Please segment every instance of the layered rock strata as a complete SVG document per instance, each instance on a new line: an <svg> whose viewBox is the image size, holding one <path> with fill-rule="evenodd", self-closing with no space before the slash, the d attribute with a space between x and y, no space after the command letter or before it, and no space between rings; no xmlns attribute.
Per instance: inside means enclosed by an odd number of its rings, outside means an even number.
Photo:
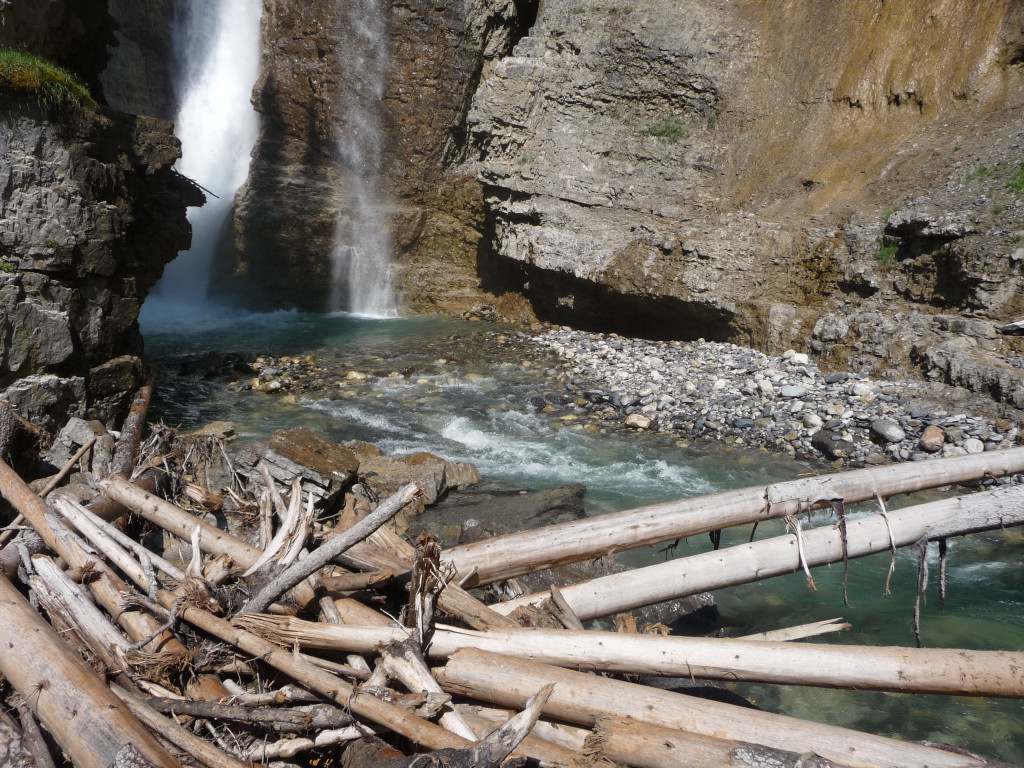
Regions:
<svg viewBox="0 0 1024 768"><path fill-rule="evenodd" d="M391 63L381 104L383 164L371 184L388 192L381 202L394 225L394 241L406 306L420 308L445 304L452 295L463 309L480 300L475 255L484 217L479 190L470 171L450 172L467 152L464 120L473 91L486 64L506 52L532 21L533 0L468 0L443 6L419 1L383 4ZM325 310L331 294L331 257L336 225L345 203L345 191L352 183L340 166L337 130L345 124L345 95L361 86L358 62L346 60L345 32L351 25L342 2L299 4L270 1L264 6L262 71L253 100L263 119L248 182L240 194L235 224L235 240L220 268L219 284L253 307Z"/></svg>
<svg viewBox="0 0 1024 768"><path fill-rule="evenodd" d="M202 195L171 170L180 149L169 124L156 119L82 110L54 116L28 100L6 99L0 112L0 254L0 393L26 417L52 429L74 415L115 423L124 414L135 389L143 382L142 341L136 321L141 303L168 261L189 244L190 232L184 216L185 204L201 204Z"/></svg>

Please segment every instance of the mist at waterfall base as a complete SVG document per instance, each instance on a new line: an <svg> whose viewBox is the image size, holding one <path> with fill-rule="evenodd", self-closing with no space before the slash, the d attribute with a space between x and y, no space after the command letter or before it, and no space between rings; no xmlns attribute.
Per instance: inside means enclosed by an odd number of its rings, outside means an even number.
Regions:
<svg viewBox="0 0 1024 768"><path fill-rule="evenodd" d="M147 335L147 352L157 363L159 388L152 416L189 429L219 418L234 422L241 442L263 438L274 430L303 425L337 440L360 439L374 442L389 455L423 451L478 464L486 487L509 491L546 489L572 482L585 482L588 515L727 489L793 478L813 470L807 465L761 453L728 452L677 445L674 437L632 432L615 426L595 435L535 406L537 396L565 394L550 374L557 360L523 367L520 355L482 354L477 343L452 341L453 335L471 339L487 330L476 324L428 318L379 319L284 314L256 316ZM847 633L817 638L810 642L914 646L911 624L917 569L911 555L900 553L889 597L883 595L890 555L882 554L850 562L850 608L842 604L842 565L813 570L818 589L811 592L802 573L716 592L722 627L735 636L841 616L854 625ZM731 686L763 708L805 718L903 738L946 742L1007 760L1024 762L1024 701L828 690L807 687L744 684ZM1018 530L968 536L949 543L949 597L941 607L934 575L921 613L925 646L1024 650L1024 574L1019 566L1021 539ZM326 394L300 395L290 402L269 393L227 390L225 381L182 372L181 356L211 350L312 356L328 370L376 373L358 392L340 386ZM632 566L708 550L707 536L682 541L672 550L656 547L617 556ZM723 531L723 547L746 542L752 532L748 527ZM756 539L784 533L781 522L760 525ZM891 507L932 499L920 494L911 499L893 500ZM875 513L874 505L863 505L855 514ZM388 377L389 373L410 369L412 375ZM819 512L813 524L826 524L825 512ZM931 571L939 573L933 544Z"/></svg>
<svg viewBox="0 0 1024 768"><path fill-rule="evenodd" d="M219 310L209 303L210 271L214 254L230 224L236 192L246 180L252 148L258 134L258 117L251 103L251 90L258 76L261 0L199 0L179 5L174 21L174 41L178 53L176 90L179 106L174 130L182 145L182 156L174 168L208 191L206 204L187 211L192 230L192 246L165 268L164 275L142 307L140 323L145 330L179 321L183 314L215 313Z"/></svg>

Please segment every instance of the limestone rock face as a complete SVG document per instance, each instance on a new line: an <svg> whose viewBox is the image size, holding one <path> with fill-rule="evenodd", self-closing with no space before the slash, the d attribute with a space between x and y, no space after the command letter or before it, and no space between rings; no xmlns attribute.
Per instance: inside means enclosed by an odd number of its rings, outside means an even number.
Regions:
<svg viewBox="0 0 1024 768"><path fill-rule="evenodd" d="M386 193L381 202L393 223L394 250L399 262L399 288L411 308L444 304L450 295L470 305L479 298L475 259L484 214L479 189L470 172L452 170L466 155L465 116L474 88L487 62L505 53L531 19L534 0L469 0L441 5L415 0L401 3L385 2L389 64L380 112L382 163L370 180ZM353 183L339 163L338 132L346 123L345 98L362 87L359 66L345 58L351 24L343 15L344 4L333 2L296 3L266 2L263 20L264 52L253 100L263 119L248 182L239 195L235 247L219 268L222 282L251 306L325 309L329 303L332 279L331 253L337 223Z"/></svg>
<svg viewBox="0 0 1024 768"><path fill-rule="evenodd" d="M0 392L27 417L52 428L72 414L111 423L123 416L133 392L143 381L142 344L136 321L141 303L167 263L190 242L190 233L184 214L186 204L200 204L202 196L170 170L180 151L169 124L156 119L82 110L57 115L45 113L29 101L6 99L0 118L0 267Z"/></svg>

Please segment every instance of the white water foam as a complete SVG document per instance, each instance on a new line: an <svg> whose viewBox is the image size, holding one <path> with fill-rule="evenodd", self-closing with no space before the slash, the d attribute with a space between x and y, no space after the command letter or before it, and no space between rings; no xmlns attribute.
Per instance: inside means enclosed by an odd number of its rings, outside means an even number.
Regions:
<svg viewBox="0 0 1024 768"><path fill-rule="evenodd" d="M247 177L251 153L258 131L258 116L251 104L251 90L258 76L261 0L197 0L183 5L175 26L175 41L181 56L178 89L181 99L175 131L182 144L182 156L175 169L210 191L205 206L190 209L188 217L193 229L192 247L170 263L143 310L150 326L172 318L184 309L193 311L207 304L213 256L230 223L235 194Z"/></svg>

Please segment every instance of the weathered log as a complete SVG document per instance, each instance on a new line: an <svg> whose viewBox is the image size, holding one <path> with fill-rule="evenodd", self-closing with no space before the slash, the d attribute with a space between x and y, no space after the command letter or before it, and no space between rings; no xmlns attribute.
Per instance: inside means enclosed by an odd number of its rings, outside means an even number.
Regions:
<svg viewBox="0 0 1024 768"><path fill-rule="evenodd" d="M229 555L240 567L247 567L255 563L262 554L261 550L202 520L171 503L138 487L119 476L113 476L102 482L101 487L111 499L187 542L198 525L201 533L201 550L216 555ZM307 583L299 583L291 593L302 606L316 599L313 590Z"/></svg>
<svg viewBox="0 0 1024 768"><path fill-rule="evenodd" d="M451 548L442 557L464 575L476 568L481 585L581 560L733 526L758 522L827 506L828 500L843 499L847 504L982 478L1024 472L1024 447L977 454L878 467L716 493L516 533Z"/></svg>
<svg viewBox="0 0 1024 768"><path fill-rule="evenodd" d="M443 694L440 686L430 673L413 639L406 639L396 642L391 642L379 648L381 663L388 677L400 682L411 692L421 692ZM448 702L443 709L438 723L448 730L472 741L476 740L477 736L475 732L452 705Z"/></svg>
<svg viewBox="0 0 1024 768"><path fill-rule="evenodd" d="M451 656L446 666L433 672L445 690L505 706L518 707L538 684L555 683L555 690L543 711L547 716L592 727L603 716L628 717L656 725L728 741L752 743L799 754L813 752L841 765L884 768L983 768L983 760L915 744L689 696L548 665L525 661L467 648Z"/></svg>
<svg viewBox="0 0 1024 768"><path fill-rule="evenodd" d="M784 642L818 636L825 634L848 630L853 626L839 618L835 618L786 628L748 635L737 638L743 640Z"/></svg>
<svg viewBox="0 0 1024 768"><path fill-rule="evenodd" d="M154 767L177 768L177 764L128 710L113 696L100 679L58 636L4 576L0 576L0 647L0 672L21 695L31 709L78 768L109 768L120 755L139 754Z"/></svg>
<svg viewBox="0 0 1024 768"><path fill-rule="evenodd" d="M26 744L32 754L37 768L57 768L34 715L25 701L21 701L18 705L19 721L22 727L22 733ZM8 763L0 763L6 765Z"/></svg>
<svg viewBox="0 0 1024 768"><path fill-rule="evenodd" d="M840 768L840 764L813 754L801 754L757 745L698 736L676 729L671 729L627 718L608 717L599 719L583 748L588 753L599 754L616 763L643 768L676 768L684 764L688 768L719 768L726 766L741 768Z"/></svg>
<svg viewBox="0 0 1024 768"><path fill-rule="evenodd" d="M295 708L277 708L222 704L217 702L148 697L143 702L158 713L237 722L264 727L283 733L303 733L313 730L334 729L353 725L352 717L339 708L324 704Z"/></svg>
<svg viewBox="0 0 1024 768"><path fill-rule="evenodd" d="M800 539L793 534L687 557L602 577L562 588L563 596L580 618L586 620L690 595L794 572L801 569L801 550L807 566L812 567L842 561L844 554L842 536L836 526L824 526L802 532ZM923 538L933 540L1024 524L1024 486L1010 486L995 490L923 504L888 513L846 521L847 557L856 558L888 550L894 541L896 547L909 546ZM521 605L536 603L547 598L547 593L536 593L492 606L495 612L509 614Z"/></svg>
<svg viewBox="0 0 1024 768"><path fill-rule="evenodd" d="M124 703L140 721L169 742L211 768L254 768L251 762L242 762L205 740L197 736L170 718L165 717L149 707L144 698L113 684L111 689Z"/></svg>
<svg viewBox="0 0 1024 768"><path fill-rule="evenodd" d="M397 571L384 570L355 573L348 573L331 576L321 576L321 582L325 590L331 593L343 593L384 587L398 575Z"/></svg>
<svg viewBox="0 0 1024 768"><path fill-rule="evenodd" d="M445 658L464 648L476 648L514 657L576 668L635 674L767 682L842 688L1016 698L1024 698L1024 652L957 650L815 644L715 638L701 638L533 628L482 632L437 626L427 653L433 658ZM368 653L383 643L403 640L404 630L379 627L349 627L309 622L294 618L250 614L237 617L239 624L303 647Z"/></svg>
<svg viewBox="0 0 1024 768"><path fill-rule="evenodd" d="M126 478L130 478L135 466L139 451L142 433L146 422L146 417L154 389L148 384L138 389L131 404L129 412L122 424L122 426L109 467L110 474L122 475Z"/></svg>
<svg viewBox="0 0 1024 768"><path fill-rule="evenodd" d="M122 594L129 591L127 585L102 562L85 550L78 538L63 526L62 522L5 462L0 462L0 491L26 518L49 547L63 558L70 567L85 571L95 569L96 577L89 582L89 588L99 604L124 627L135 642L150 638L149 650L157 653L163 646L166 651L189 656L184 646L168 633L157 633L161 626L149 614L123 609Z"/></svg>
<svg viewBox="0 0 1024 768"><path fill-rule="evenodd" d="M331 562L339 555L370 535L423 493L421 488L413 483L404 486L383 502L369 515L341 534L333 538L271 580L263 589L246 604L244 610L257 612L263 610L276 598Z"/></svg>

